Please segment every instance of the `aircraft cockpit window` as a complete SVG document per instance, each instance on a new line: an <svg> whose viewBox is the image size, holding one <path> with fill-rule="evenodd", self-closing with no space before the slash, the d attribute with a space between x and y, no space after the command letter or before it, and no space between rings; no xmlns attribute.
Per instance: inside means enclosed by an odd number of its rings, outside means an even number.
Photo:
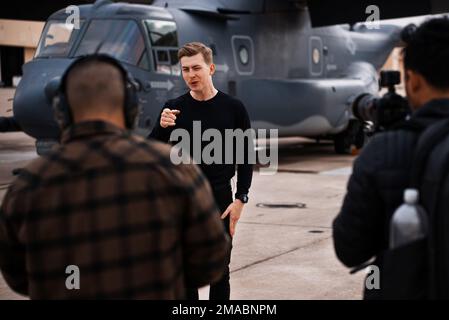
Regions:
<svg viewBox="0 0 449 320"><path fill-rule="evenodd" d="M136 22L132 20L98 20L91 21L85 34L76 52L75 56L79 56L97 53L101 53L108 54L123 62L138 66L143 66L148 65L145 48L145 45L143 37Z"/></svg>
<svg viewBox="0 0 449 320"><path fill-rule="evenodd" d="M36 53L36 58L43 57L66 57L68 54L79 30L80 29L75 29L73 24L69 24L64 21L53 20L48 22L45 27L39 44ZM84 22L80 21L80 25Z"/></svg>
<svg viewBox="0 0 449 320"><path fill-rule="evenodd" d="M172 75L180 75L181 71L177 55L178 47L177 30L175 22L158 20L145 20L145 24L147 29L153 50L154 66L157 73Z"/></svg>
<svg viewBox="0 0 449 320"><path fill-rule="evenodd" d="M177 35L177 31L175 22L170 21L152 20L146 20L145 23L149 33L152 46L167 47L178 47Z"/></svg>
<svg viewBox="0 0 449 320"><path fill-rule="evenodd" d="M167 51L157 50L157 62L160 63L169 63L169 56Z"/></svg>
<svg viewBox="0 0 449 320"><path fill-rule="evenodd" d="M149 70L149 66L150 67L148 62L147 53L146 55L146 50L145 50L140 61L139 62L138 66L142 69Z"/></svg>

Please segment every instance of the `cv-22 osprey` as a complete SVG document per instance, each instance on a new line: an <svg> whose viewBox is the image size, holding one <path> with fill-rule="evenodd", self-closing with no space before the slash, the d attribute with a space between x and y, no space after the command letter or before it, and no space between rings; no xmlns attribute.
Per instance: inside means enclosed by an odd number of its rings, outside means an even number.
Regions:
<svg viewBox="0 0 449 320"><path fill-rule="evenodd" d="M371 29L363 24L353 26L343 25L312 28L307 0L286 1L227 1L211 0L181 1L154 0L151 5L116 3L106 0L99 0L93 4L79 6L80 18L79 27L66 22L72 13L63 9L51 15L46 22L34 59L23 66L23 76L15 94L13 106L14 118L23 131L36 139L38 154L58 139L60 132L54 117L48 93L72 61L79 56L96 53L106 53L119 59L136 80L141 107L135 129L147 133L155 124L164 102L186 92L187 88L182 80L177 51L182 44L193 41L200 41L212 48L216 67L214 82L218 89L242 100L248 110L254 129L278 129L279 136L298 136L333 139L338 153L345 153L354 142L360 148L363 143L363 131L359 121L353 116L352 103L362 93L377 94L379 89L378 72L399 40L402 27L384 24L377 29Z"/></svg>

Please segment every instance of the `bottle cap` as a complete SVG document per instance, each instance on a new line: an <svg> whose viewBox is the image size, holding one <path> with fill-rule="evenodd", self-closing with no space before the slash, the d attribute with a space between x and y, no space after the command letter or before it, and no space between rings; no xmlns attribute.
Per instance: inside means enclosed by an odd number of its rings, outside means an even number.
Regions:
<svg viewBox="0 0 449 320"><path fill-rule="evenodd" d="M419 191L415 189L406 189L404 193L404 202L408 204L415 204L418 202L419 196Z"/></svg>

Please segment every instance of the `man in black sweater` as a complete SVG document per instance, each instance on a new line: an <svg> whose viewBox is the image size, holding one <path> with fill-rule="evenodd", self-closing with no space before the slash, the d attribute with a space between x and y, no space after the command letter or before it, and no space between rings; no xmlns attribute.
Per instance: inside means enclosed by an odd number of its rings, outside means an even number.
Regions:
<svg viewBox="0 0 449 320"><path fill-rule="evenodd" d="M248 200L248 194L252 178L252 165L249 160L249 156L244 157L245 161L236 163L235 158L235 150L242 150L233 146L233 162L225 160L229 145L225 146L225 134L229 129L247 131L250 127L250 121L244 105L238 100L216 89L213 84L212 77L215 71L215 66L212 61L212 50L201 43L196 42L186 44L179 50L178 55L182 69L183 78L190 90L185 94L177 98L166 102L158 122L149 137L162 141L174 143L176 139L169 139L175 130L181 129L189 133L191 156L209 180L217 204L221 212L227 232L234 237L236 225L241 215L244 205ZM211 129L220 132L222 157L218 156L219 161L210 162L200 158L208 144L202 138L204 132ZM216 284L211 284L209 296L211 300L229 300L230 295L229 272L229 262L222 278ZM235 174L237 164L237 189L234 202L232 196L231 179ZM198 299L198 293L197 288L191 288L189 295L189 299ZM245 143L244 149L247 156L253 143L250 137ZM212 157L216 159L217 154Z"/></svg>

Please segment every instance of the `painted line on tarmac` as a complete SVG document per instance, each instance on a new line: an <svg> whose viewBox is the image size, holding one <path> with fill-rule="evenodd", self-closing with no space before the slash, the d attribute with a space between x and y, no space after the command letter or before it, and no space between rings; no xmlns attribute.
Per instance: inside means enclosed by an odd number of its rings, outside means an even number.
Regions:
<svg viewBox="0 0 449 320"><path fill-rule="evenodd" d="M22 161L31 160L39 157L36 152L36 151L30 151L26 152L7 152L0 154L0 162L1 164L8 163L12 163Z"/></svg>
<svg viewBox="0 0 449 320"><path fill-rule="evenodd" d="M303 174L319 174L319 171L311 170L303 170L297 169L299 170L293 169L278 169L277 172L280 173L286 173Z"/></svg>
<svg viewBox="0 0 449 320"><path fill-rule="evenodd" d="M352 174L352 167L343 167L345 168L334 169L336 170L324 171L319 173L320 175L335 176L348 176Z"/></svg>
<svg viewBox="0 0 449 320"><path fill-rule="evenodd" d="M249 264L241 267L231 271L229 272L232 273L238 272L256 265L260 264L264 262L269 261L284 255L309 247L322 242L326 240L332 239L332 235L328 237L324 238L314 241L311 243L307 245L294 248L284 252L277 254L273 256L262 259Z"/></svg>
<svg viewBox="0 0 449 320"><path fill-rule="evenodd" d="M305 228L324 229L332 229L332 227L315 226L290 224L286 224L268 223L255 222L245 221L239 221L240 224L249 224L258 225L277 226L298 227Z"/></svg>
<svg viewBox="0 0 449 320"><path fill-rule="evenodd" d="M283 173L306 174L316 174L330 176L347 176L351 175L352 171L352 167L342 167L344 168L340 168L332 170L323 171L311 170L292 169L284 168L286 169L280 168L276 172Z"/></svg>

